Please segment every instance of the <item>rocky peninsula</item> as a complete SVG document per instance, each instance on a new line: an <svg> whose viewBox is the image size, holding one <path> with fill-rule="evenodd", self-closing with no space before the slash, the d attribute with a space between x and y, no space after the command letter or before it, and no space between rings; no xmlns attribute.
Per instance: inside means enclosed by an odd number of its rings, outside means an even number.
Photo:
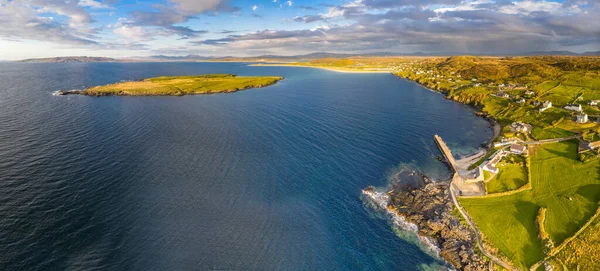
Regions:
<svg viewBox="0 0 600 271"><path fill-rule="evenodd" d="M378 201L380 205L393 215L400 217L419 237L422 243L431 246L433 251L455 268L461 270L487 270L491 264L489 259L481 255L477 247L474 232L453 213L454 207L450 196L449 181L434 182L414 169L410 168L405 168L395 175L391 183L391 189L388 193L377 192L377 189L371 186L364 189L363 194L373 201Z"/></svg>

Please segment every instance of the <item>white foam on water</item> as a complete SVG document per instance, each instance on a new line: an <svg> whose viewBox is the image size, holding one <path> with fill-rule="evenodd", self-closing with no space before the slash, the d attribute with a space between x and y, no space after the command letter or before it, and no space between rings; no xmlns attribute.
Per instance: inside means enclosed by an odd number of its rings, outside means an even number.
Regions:
<svg viewBox="0 0 600 271"><path fill-rule="evenodd" d="M404 217L393 211L387 208L390 200L390 198L386 192L378 191L376 189L370 190L372 189L366 190L366 189L361 192L371 204L378 211L383 211L393 224L394 227L403 231L412 233L419 240L421 245L424 247L425 251L430 253L439 259L441 259L440 255L439 257L440 249L429 238L419 235L418 232L419 230L417 225L413 223L407 221Z"/></svg>

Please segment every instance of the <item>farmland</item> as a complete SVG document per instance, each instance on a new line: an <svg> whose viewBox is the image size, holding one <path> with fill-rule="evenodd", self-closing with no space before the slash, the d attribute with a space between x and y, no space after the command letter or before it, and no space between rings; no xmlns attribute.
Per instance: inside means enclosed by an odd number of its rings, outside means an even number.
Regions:
<svg viewBox="0 0 600 271"><path fill-rule="evenodd" d="M539 146L535 154L531 158L531 182L532 189L515 194L495 197L461 198L461 203L490 242L496 246L502 253L520 267L526 268L543 259L552 246L557 246L576 232L584 225L597 210L600 198L599 163L582 163L577 158L577 142L573 140ZM543 243L538 236L540 232L536 223L536 218L538 211L542 207L547 208L546 220L543 226L553 244L549 246Z"/></svg>
<svg viewBox="0 0 600 271"><path fill-rule="evenodd" d="M514 155L509 156L504 158L501 162L502 165L499 165L500 171L493 179L486 183L486 189L489 194L500 193L515 190L527 184L527 171L525 159L523 157Z"/></svg>

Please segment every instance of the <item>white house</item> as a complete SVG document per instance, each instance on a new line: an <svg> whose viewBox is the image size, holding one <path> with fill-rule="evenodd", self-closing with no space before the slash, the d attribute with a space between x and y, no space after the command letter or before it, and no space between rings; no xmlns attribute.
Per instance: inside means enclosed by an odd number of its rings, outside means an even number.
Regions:
<svg viewBox="0 0 600 271"><path fill-rule="evenodd" d="M563 108L570 111L580 112L584 111L583 110L581 105L579 104L569 104Z"/></svg>
<svg viewBox="0 0 600 271"><path fill-rule="evenodd" d="M587 105L594 106L598 105L598 102L600 101L596 100L591 100L587 103L589 104Z"/></svg>
<svg viewBox="0 0 600 271"><path fill-rule="evenodd" d="M497 174L499 172L498 168L493 165L492 165L488 163L489 164L484 165L483 170L494 173L495 174Z"/></svg>
<svg viewBox="0 0 600 271"><path fill-rule="evenodd" d="M525 91L525 95L531 96L535 95L535 92L531 91L527 91L526 93Z"/></svg>
<svg viewBox="0 0 600 271"><path fill-rule="evenodd" d="M517 101L518 104L522 104L526 103L526 100L525 99L521 99Z"/></svg>
<svg viewBox="0 0 600 271"><path fill-rule="evenodd" d="M552 107L552 103L550 101L546 101L546 103L545 101L540 109L540 112L543 112L548 109Z"/></svg>
<svg viewBox="0 0 600 271"><path fill-rule="evenodd" d="M577 117L576 122L581 124L583 123L587 123L588 121L588 115L586 114L579 114Z"/></svg>
<svg viewBox="0 0 600 271"><path fill-rule="evenodd" d="M527 152L527 148L525 146L518 144L512 144L510 148L510 152L514 154L519 154L519 155L523 154Z"/></svg>

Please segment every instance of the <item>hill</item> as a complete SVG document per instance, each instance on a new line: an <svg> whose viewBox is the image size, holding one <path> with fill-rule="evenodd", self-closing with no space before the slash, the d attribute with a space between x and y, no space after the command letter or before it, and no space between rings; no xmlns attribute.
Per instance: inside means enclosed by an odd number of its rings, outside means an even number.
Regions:
<svg viewBox="0 0 600 271"><path fill-rule="evenodd" d="M45 58L41 58L25 59L16 62L29 63L79 63L102 62L119 62L119 60L113 58L99 57L76 56L72 56L68 57L61 57Z"/></svg>

